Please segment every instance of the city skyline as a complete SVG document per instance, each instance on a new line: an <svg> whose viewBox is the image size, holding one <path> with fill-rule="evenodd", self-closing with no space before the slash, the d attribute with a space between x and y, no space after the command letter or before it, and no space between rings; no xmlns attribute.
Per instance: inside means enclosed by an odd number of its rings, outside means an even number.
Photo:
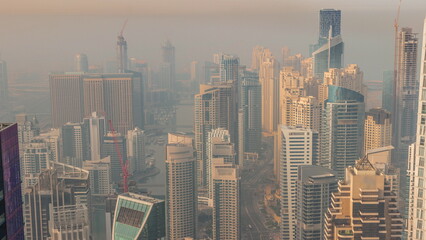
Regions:
<svg viewBox="0 0 426 240"><path fill-rule="evenodd" d="M426 235L424 167L426 130L426 3L395 1L395 7L384 0L351 2L305 0L304 4L287 0L201 2L189 0L169 4L148 0L143 4L126 0L88 1L83 10L82 0L61 4L48 0L39 4L27 3L23 8L11 3L5 6L11 11L0 18L0 236L12 240L103 240L322 240L333 239L424 240Z"/></svg>

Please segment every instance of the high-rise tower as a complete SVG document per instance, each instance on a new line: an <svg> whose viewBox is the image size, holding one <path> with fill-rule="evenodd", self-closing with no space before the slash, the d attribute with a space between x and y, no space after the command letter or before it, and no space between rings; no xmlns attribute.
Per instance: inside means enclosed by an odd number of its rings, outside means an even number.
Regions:
<svg viewBox="0 0 426 240"><path fill-rule="evenodd" d="M294 239L301 240L319 240L323 239L323 234L324 216L331 202L330 198L331 198L333 192L337 191L337 184L338 180L332 170L319 166L304 165L299 167L298 171L297 186L296 230Z"/></svg>
<svg viewBox="0 0 426 240"><path fill-rule="evenodd" d="M128 69L128 65L127 46L127 42L124 38L121 31L121 34L117 37L117 41L116 50L117 56L118 72L121 73L126 73L126 72Z"/></svg>
<svg viewBox="0 0 426 240"><path fill-rule="evenodd" d="M424 151L426 135L424 130L426 125L426 96L422 93L418 102L417 131L416 140L414 144L411 145L409 153L409 160L407 173L410 178L409 185L409 200L408 204L409 214L408 213L407 239L412 240L420 240L426 238L425 226L426 228L426 215L422 214L425 208L426 200L424 181L425 163L425 151ZM426 22L426 18L424 21L423 38L421 60L420 65L421 67L419 91L423 92L426 91Z"/></svg>
<svg viewBox="0 0 426 240"><path fill-rule="evenodd" d="M88 60L87 55L83 53L80 53L75 55L75 71L78 72L88 72L89 70Z"/></svg>
<svg viewBox="0 0 426 240"><path fill-rule="evenodd" d="M341 68L343 65L343 50L344 46L341 35L341 11L333 9L324 9L320 11L320 21L319 28L320 34L319 39L317 44L312 46L311 50L313 58L313 68L314 76L321 78L323 77L323 73L327 71L330 68Z"/></svg>
<svg viewBox="0 0 426 240"><path fill-rule="evenodd" d="M417 112L419 80L417 78L417 65L418 41L417 34L413 32L411 28L402 28L398 35L397 44L396 62L397 66L394 83L394 100L392 116L393 130L393 139L392 143L394 146L396 151L395 160L400 161L399 165L405 166L405 160L407 157L409 143L410 144L415 141L416 121L416 112Z"/></svg>
<svg viewBox="0 0 426 240"><path fill-rule="evenodd" d="M175 52L175 48L172 44L170 40L166 40L161 47L162 51L162 71L161 75L162 75L161 79L162 83L161 85L165 88L170 90L174 89L176 81Z"/></svg>
<svg viewBox="0 0 426 240"><path fill-rule="evenodd" d="M370 111L366 113L364 128L364 153L370 150L385 147L391 145L391 130L392 126L391 121L391 114L387 111L383 109L379 108L373 108L375 109L370 109Z"/></svg>
<svg viewBox="0 0 426 240"><path fill-rule="evenodd" d="M396 194L391 190L389 183L385 179L385 175L376 170L366 156L356 162L355 166L346 168L344 181L340 181L338 185L338 191L332 194L331 205L326 213L324 228L324 240L352 239L375 239L379 240L392 239L402 239L403 224L403 220L398 209L397 198Z"/></svg>
<svg viewBox="0 0 426 240"><path fill-rule="evenodd" d="M364 95L346 88L333 85L328 85L328 99L325 101L322 119L322 124L320 132L320 141L321 145L320 154L320 165L333 169L339 178L343 178L346 167L353 166L363 153L363 146L364 118L365 110Z"/></svg>
<svg viewBox="0 0 426 240"><path fill-rule="evenodd" d="M277 175L280 183L281 201L281 239L295 239L296 220L297 202L297 175L298 167L304 165L311 165L316 164L318 155L318 133L311 130L299 127L295 127L280 125L280 130L278 138L277 151L280 153L276 155L276 164L275 168L279 171Z"/></svg>
<svg viewBox="0 0 426 240"><path fill-rule="evenodd" d="M49 77L50 94L52 127L55 128L59 128L63 125L68 122L79 122L82 120L84 112L83 103L83 75L80 73L63 73L61 74L50 74Z"/></svg>
<svg viewBox="0 0 426 240"><path fill-rule="evenodd" d="M22 203L21 182L20 169L19 148L17 128L17 124L0 123L0 158L2 167L0 173L0 191L2 195L0 202L0 215L3 216L0 225L0 239L16 240L20 240L24 239L24 227Z"/></svg>
<svg viewBox="0 0 426 240"><path fill-rule="evenodd" d="M196 165L193 146L185 144L173 143L166 146L166 204L167 228L166 233L167 239L174 240L179 240L187 237L196 239L197 211L196 173Z"/></svg>

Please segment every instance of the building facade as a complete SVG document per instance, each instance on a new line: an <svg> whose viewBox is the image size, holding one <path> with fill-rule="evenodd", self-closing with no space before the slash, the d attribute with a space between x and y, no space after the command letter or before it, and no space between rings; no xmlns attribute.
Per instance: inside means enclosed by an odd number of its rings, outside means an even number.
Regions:
<svg viewBox="0 0 426 240"><path fill-rule="evenodd" d="M18 137L17 124L1 123L0 126L0 156L2 169L0 172L0 180L1 178L0 190L2 193L2 197L0 200L0 215L2 216L2 220L0 224L0 239L17 240L24 240L24 227L21 188L21 181Z"/></svg>
<svg viewBox="0 0 426 240"><path fill-rule="evenodd" d="M127 239L132 240L155 240L164 239L166 233L165 216L165 201L154 198L134 193L123 193L118 196L117 201L113 225L112 236L113 240Z"/></svg>
<svg viewBox="0 0 426 240"><path fill-rule="evenodd" d="M375 149L385 147L391 145L391 136L392 138L391 130L392 132L391 114L387 111L380 108L374 108L367 112L365 116L364 133L364 152Z"/></svg>
<svg viewBox="0 0 426 240"><path fill-rule="evenodd" d="M330 200L332 193L336 191L338 181L332 170L319 166L301 165L298 170L297 187L297 197L296 224L295 239L300 240L319 240L323 239L323 234L324 216L331 202Z"/></svg>
<svg viewBox="0 0 426 240"><path fill-rule="evenodd" d="M383 173L377 172L366 156L358 160L355 166L346 168L344 181L339 182L338 191L332 194L331 205L326 214L324 228L324 239L328 240L347 239L377 239L381 240L390 239L402 239L403 224L403 220L397 206L396 194L390 190L390 189Z"/></svg>
<svg viewBox="0 0 426 240"><path fill-rule="evenodd" d="M426 18L424 22L423 37L422 50L420 66L421 66L419 91L421 92L418 104L417 129L417 134L415 143L410 146L408 168L407 173L410 179L409 182L409 186L408 217L409 221L407 221L407 239L412 240L418 240L426 238L426 215L422 214L424 210L426 202L426 197L424 191L424 163L425 155L424 148L426 135L424 131L426 123L426 97L424 93L426 89L426 22Z"/></svg>
<svg viewBox="0 0 426 240"><path fill-rule="evenodd" d="M297 202L297 188L298 170L299 166L308 165L312 165L317 162L318 154L318 133L311 130L300 127L296 127L280 125L280 130L278 138L278 151L276 160L278 164L277 168L279 169L279 179L281 195L281 224L280 231L281 239L296 239Z"/></svg>
<svg viewBox="0 0 426 240"><path fill-rule="evenodd" d="M196 238L197 212L196 161L195 163L194 149L192 145L180 144L175 143L166 145L166 219L166 238L172 240L180 240L186 237Z"/></svg>

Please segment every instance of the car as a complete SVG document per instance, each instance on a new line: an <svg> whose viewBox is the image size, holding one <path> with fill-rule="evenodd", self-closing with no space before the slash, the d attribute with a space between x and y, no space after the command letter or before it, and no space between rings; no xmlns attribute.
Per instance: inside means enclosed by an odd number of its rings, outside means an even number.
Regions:
<svg viewBox="0 0 426 240"><path fill-rule="evenodd" d="M250 224L248 225L249 229L252 229L252 226Z"/></svg>

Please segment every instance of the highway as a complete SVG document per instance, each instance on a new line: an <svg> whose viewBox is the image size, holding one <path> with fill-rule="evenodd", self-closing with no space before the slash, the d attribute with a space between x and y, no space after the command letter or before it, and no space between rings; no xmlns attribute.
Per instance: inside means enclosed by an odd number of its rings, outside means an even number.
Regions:
<svg viewBox="0 0 426 240"><path fill-rule="evenodd" d="M263 200L263 187L268 178L273 177L273 153L271 144L268 144L263 159L258 160L258 163L243 172L242 176L241 195L241 225L242 239L263 240L271 240L274 233L273 230L269 230L265 225L265 217L259 208L258 202Z"/></svg>

